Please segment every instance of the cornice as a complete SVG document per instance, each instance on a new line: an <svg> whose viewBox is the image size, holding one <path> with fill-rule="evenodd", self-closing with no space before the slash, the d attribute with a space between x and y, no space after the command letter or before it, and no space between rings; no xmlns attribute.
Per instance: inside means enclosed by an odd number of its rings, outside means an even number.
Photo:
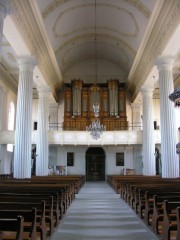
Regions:
<svg viewBox="0 0 180 240"><path fill-rule="evenodd" d="M180 22L180 1L178 0L174 0L170 1L164 1L160 12L155 25L154 26L152 30L143 52L142 53L138 64L133 74L129 80L129 84L128 89L133 93L132 96L132 101L136 97L141 87L145 82L148 76L155 64L155 60L157 59L157 56L161 55L172 35L176 28Z"/></svg>
<svg viewBox="0 0 180 240"><path fill-rule="evenodd" d="M40 14L39 14L35 5L34 6L34 1L26 0L20 1L22 0L10 0L10 4L12 11L12 15L22 35L30 50L32 55L35 56L38 62L38 66L42 73L44 78L49 86L51 87L53 94L56 100L58 98L57 93L61 85L62 77L53 52L41 24Z"/></svg>

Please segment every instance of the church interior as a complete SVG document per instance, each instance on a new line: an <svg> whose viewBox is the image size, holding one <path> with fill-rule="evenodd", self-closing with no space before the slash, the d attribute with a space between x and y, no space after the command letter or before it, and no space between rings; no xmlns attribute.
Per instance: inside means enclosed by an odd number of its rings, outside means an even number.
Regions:
<svg viewBox="0 0 180 240"><path fill-rule="evenodd" d="M135 190L130 195L130 189L125 187L125 181L138 184L145 182L160 185L170 189L169 183L174 184L173 189L177 188L180 174L179 164L180 144L180 114L179 110L180 100L180 0L31 0L0 0L0 178L3 190L7 181L24 184L29 181L33 189L42 176L41 186L45 193L46 184L69 184L69 180L74 182L73 190L67 187L69 194L66 201L62 203L61 216L56 218L56 226L71 204L78 199L74 210L69 211L73 218L74 211L78 211L80 205L87 204L86 208L80 210L79 215L87 214L92 214L91 209L85 199L93 195L92 204L98 204L97 192L100 201L109 207L113 201L117 208L125 209L124 201L135 211L140 225L138 235L143 230L146 235L130 236L122 239L158 239L161 225L155 226L153 215L151 211L140 207L134 198ZM101 236L98 229L96 235L90 235L97 219L85 224L90 224L92 228L83 233L80 227L76 236L54 234L51 240L92 239L117 239L122 234L118 230L122 225L113 230L117 235L113 238L112 231L109 237ZM165 240L180 239L180 222L175 231L175 239L173 234L162 232L160 236ZM66 217L60 228L66 229ZM48 232L53 231L54 226L50 224ZM41 238L47 240L43 233L41 228ZM119 194L122 200L122 207L119 202ZM104 226L111 224L109 219ZM109 213L114 217L112 208ZM71 230L75 234L77 227ZM176 210L178 220L178 206Z"/></svg>

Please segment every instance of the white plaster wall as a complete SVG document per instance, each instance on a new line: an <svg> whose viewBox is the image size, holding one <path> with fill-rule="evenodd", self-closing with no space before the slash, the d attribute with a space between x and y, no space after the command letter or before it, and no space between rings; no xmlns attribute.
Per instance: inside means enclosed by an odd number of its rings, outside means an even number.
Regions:
<svg viewBox="0 0 180 240"><path fill-rule="evenodd" d="M115 174L122 174L123 172L123 168L133 168L134 166L133 151L133 147L131 146L124 146L126 147L120 146L108 146L106 147L102 147L105 153L105 171L106 175ZM56 147L57 151L57 158L56 165L67 166L67 152L74 152L74 166L72 167L67 167L67 173L68 175L81 174L85 175L86 167L86 162L85 158L88 147L84 146L79 147L73 146L53 146L54 152ZM125 166L116 166L116 153L118 152L124 152L125 160ZM52 148L50 151L52 157L52 150ZM52 158L48 159L52 162Z"/></svg>
<svg viewBox="0 0 180 240"><path fill-rule="evenodd" d="M3 129L7 130L8 128L8 121L9 107L11 102L15 103L14 104L15 110L14 129L15 128L16 110L17 96L15 92L13 92L0 78L0 87L4 87L3 88L6 92L6 98L4 102L5 106L4 107L5 110L3 114ZM7 145L5 144L4 146L4 144L0 146L0 173L4 174L8 174L12 172L12 166L13 156L13 152L8 152L7 149Z"/></svg>

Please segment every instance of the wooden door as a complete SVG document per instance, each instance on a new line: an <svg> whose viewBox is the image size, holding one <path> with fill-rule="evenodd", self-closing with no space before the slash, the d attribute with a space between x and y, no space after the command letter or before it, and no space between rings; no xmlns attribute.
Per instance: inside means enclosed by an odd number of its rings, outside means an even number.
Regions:
<svg viewBox="0 0 180 240"><path fill-rule="evenodd" d="M105 181L105 156L104 152L102 148L96 148L92 147L94 148L89 148L86 154L86 180L89 181Z"/></svg>

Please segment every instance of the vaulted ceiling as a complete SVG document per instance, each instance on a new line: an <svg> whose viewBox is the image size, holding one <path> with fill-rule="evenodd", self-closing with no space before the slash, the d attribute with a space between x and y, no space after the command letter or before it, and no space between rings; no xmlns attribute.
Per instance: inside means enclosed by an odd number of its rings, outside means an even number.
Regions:
<svg viewBox="0 0 180 240"><path fill-rule="evenodd" d="M85 0L10 0L11 14L6 18L2 48L1 70L10 72L10 81L14 81L14 88L17 84L18 80L18 75L16 58L20 55L27 53L35 55L38 61L38 66L34 78L43 78L45 83L50 86L54 97L58 102L58 95L62 88L64 83L69 83L73 79L81 79L86 83L92 83L96 81L99 83L105 83L109 79L119 79L120 82L124 82L131 96L133 101L138 94L142 85L156 73L155 69L153 73L154 62L157 56L162 54L171 38L179 26L180 5L178 0ZM179 68L177 63L174 71L176 82L179 83ZM175 47L174 54L179 62L179 47ZM25 43L24 52L22 51L23 47L21 42Z"/></svg>

